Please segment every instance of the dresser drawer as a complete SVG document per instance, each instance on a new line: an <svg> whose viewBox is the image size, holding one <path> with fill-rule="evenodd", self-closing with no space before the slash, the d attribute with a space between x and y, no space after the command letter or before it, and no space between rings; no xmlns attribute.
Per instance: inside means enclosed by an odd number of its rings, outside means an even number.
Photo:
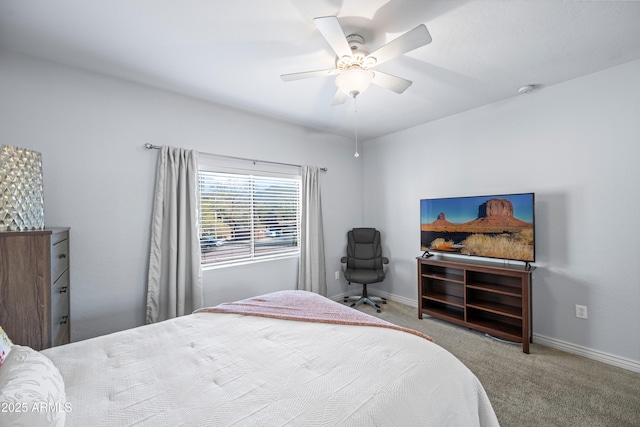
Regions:
<svg viewBox="0 0 640 427"><path fill-rule="evenodd" d="M52 287L51 294L51 330L52 346L64 344L69 342L70 309L69 298L70 293L69 282L69 271L67 268L56 281Z"/></svg>
<svg viewBox="0 0 640 427"><path fill-rule="evenodd" d="M55 282L63 272L68 269L69 263L69 248L68 233L62 233L54 234L54 237L60 240L52 240L51 255L51 278L52 282Z"/></svg>

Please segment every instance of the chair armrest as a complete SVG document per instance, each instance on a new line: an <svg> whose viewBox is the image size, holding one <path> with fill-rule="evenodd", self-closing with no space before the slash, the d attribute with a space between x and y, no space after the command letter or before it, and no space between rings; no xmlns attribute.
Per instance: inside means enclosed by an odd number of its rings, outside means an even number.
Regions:
<svg viewBox="0 0 640 427"><path fill-rule="evenodd" d="M381 257L381 259L383 263L383 264L387 264L389 263L389 259L386 257Z"/></svg>
<svg viewBox="0 0 640 427"><path fill-rule="evenodd" d="M383 274L387 275L386 274L388 269L389 262L389 259L386 257L381 257L381 258L383 265Z"/></svg>
<svg viewBox="0 0 640 427"><path fill-rule="evenodd" d="M341 268L344 274L345 270L346 272L348 258L346 257L342 257L341 260Z"/></svg>

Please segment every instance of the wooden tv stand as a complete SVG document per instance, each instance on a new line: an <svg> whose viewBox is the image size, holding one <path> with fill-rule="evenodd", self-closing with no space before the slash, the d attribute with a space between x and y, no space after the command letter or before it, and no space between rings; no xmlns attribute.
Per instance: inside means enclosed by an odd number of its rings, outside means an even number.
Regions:
<svg viewBox="0 0 640 427"><path fill-rule="evenodd" d="M529 353L529 344L531 340L531 320L530 297L531 275L535 267L522 265L500 266L486 262L471 260L457 261L435 256L429 258L418 257L418 316L421 320L424 314L510 341L522 343L523 353Z"/></svg>

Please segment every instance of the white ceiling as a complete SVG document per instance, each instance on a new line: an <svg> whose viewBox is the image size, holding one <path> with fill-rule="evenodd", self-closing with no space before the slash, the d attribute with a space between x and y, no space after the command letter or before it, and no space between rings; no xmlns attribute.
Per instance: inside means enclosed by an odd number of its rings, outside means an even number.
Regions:
<svg viewBox="0 0 640 427"><path fill-rule="evenodd" d="M533 84L544 87L640 58L640 1L485 0L481 1L427 0L0 0L0 48L40 57L68 65L207 100L347 137L354 135L354 106L351 100L341 106L329 106L336 90L333 76L283 83L279 74L332 68L336 57L313 23L313 17L337 15L346 34L355 33L362 35L370 52L424 22L434 42L381 65L377 69L414 81L412 86L401 95L373 86L358 97L359 136L363 141L515 96L520 85Z"/></svg>

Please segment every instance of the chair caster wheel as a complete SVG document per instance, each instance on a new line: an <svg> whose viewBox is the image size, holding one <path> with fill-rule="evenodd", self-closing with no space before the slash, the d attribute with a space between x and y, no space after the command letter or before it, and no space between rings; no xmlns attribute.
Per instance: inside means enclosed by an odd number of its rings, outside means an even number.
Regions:
<svg viewBox="0 0 640 427"><path fill-rule="evenodd" d="M387 301L385 300L381 302L384 304L387 304Z"/></svg>
<svg viewBox="0 0 640 427"><path fill-rule="evenodd" d="M377 311L376 309L377 313L381 313L381 310L378 309Z"/></svg>
<svg viewBox="0 0 640 427"><path fill-rule="evenodd" d="M355 307L355 305L357 304L353 303L352 302L351 307Z"/></svg>

